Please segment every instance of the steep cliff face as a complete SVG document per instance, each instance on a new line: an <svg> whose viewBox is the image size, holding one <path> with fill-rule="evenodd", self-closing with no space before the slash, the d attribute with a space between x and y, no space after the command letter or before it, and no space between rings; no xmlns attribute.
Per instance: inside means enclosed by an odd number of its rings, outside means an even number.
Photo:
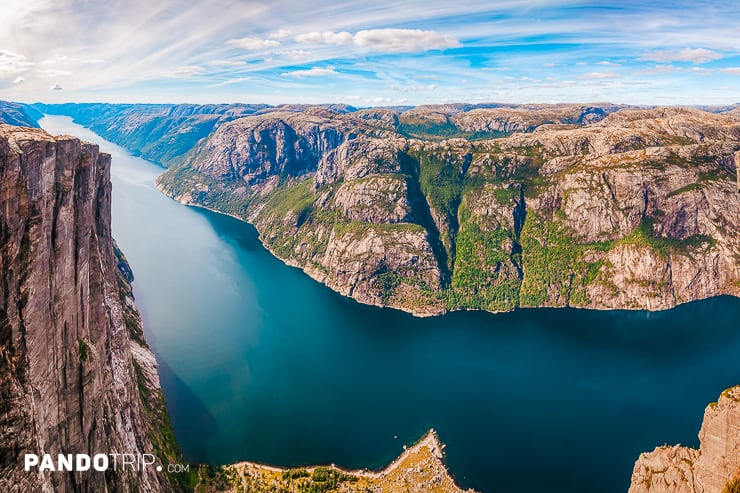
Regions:
<svg viewBox="0 0 740 493"><path fill-rule="evenodd" d="M680 446L667 446L657 447L653 452L641 454L635 465L629 493L732 493L740 490L740 386L736 386L723 392L717 402L709 405L705 410L703 423L699 434L700 446L699 450Z"/></svg>
<svg viewBox="0 0 740 493"><path fill-rule="evenodd" d="M192 163L171 169L160 178L160 188L177 199L230 213L255 223L272 252L336 290L362 302L399 308L422 316L468 307L500 312L522 306L572 306L596 308L665 309L683 302L721 294L740 295L740 197L737 192L735 156L740 148L740 124L730 116L679 108L640 110L574 105L525 109L435 107L416 109L396 116L387 109L338 114L325 109L285 113L273 112L228 123L199 146ZM497 139L460 138L425 140L404 138L400 129L413 117L421 134L441 117L470 129L499 131L502 117L513 126L519 120L528 132Z"/></svg>
<svg viewBox="0 0 740 493"><path fill-rule="evenodd" d="M101 453L156 454L160 460L175 458L177 447L166 438L169 423L159 387L155 359L143 340L139 316L133 303L125 260L114 252L110 226L110 156L99 152L98 147L70 137L52 137L40 130L0 125L0 256L2 276L0 294L0 491L173 491L169 478L152 467L137 471L79 472L23 472L23 454L90 454Z"/></svg>

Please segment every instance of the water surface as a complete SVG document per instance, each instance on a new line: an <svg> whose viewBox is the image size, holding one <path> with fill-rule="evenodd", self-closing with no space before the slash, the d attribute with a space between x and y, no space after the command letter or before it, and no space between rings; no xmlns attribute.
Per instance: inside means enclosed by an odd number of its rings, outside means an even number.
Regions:
<svg viewBox="0 0 740 493"><path fill-rule="evenodd" d="M180 205L157 191L152 182L164 170L129 153L63 117L49 116L40 122L50 133L68 133L96 143L113 155L113 233L134 269L136 299L144 318L146 335L158 358L163 387L179 443L188 459L218 463L246 460L289 466L331 462L350 468L383 466L401 452L403 444L413 441L433 426L447 445L447 464L461 485L496 493L626 491L636 456L664 443L695 445L704 407L725 388L740 382L740 300L728 297L693 303L660 313L559 309L530 309L508 314L460 313L420 320L396 311L363 306L340 296L271 256L259 243L255 228L229 217Z"/></svg>

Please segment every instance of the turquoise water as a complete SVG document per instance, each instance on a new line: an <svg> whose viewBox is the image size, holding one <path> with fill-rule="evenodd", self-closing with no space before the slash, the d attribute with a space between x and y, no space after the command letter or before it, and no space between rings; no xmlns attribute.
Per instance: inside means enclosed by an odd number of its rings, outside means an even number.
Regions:
<svg viewBox="0 0 740 493"><path fill-rule="evenodd" d="M99 144L113 155L113 232L134 269L136 299L144 317L147 338L157 355L163 386L178 440L188 459L216 463L248 460L286 466L331 462L350 468L383 466L432 426L447 445L447 464L460 484L488 492L626 492L635 458L642 452L668 442L695 445L704 407L725 388L740 382L740 300L727 297L689 304L660 313L539 309L522 310L511 314L461 313L421 320L396 311L363 306L342 297L275 259L260 245L253 227L225 216L180 205L156 191L152 182L163 169L139 159L63 117L46 117L40 124L52 133L68 133Z"/></svg>

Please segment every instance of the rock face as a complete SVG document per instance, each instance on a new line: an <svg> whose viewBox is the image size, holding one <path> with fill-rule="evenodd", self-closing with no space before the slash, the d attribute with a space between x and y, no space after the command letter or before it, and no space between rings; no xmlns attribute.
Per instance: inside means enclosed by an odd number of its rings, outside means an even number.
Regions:
<svg viewBox="0 0 740 493"><path fill-rule="evenodd" d="M277 256L337 290L362 302L398 308L421 316L461 309L503 311L532 306L564 306L661 310L689 301L723 294L740 296L740 197L736 173L740 144L740 122L727 107L712 112L682 108L637 109L610 105L449 105L354 111L349 107L289 106L263 108L223 122L181 156L157 182L161 190L180 201L212 208L254 223L267 247ZM136 105L115 125L132 129L131 135L146 134ZM100 121L115 122L123 110L104 113Z"/></svg>
<svg viewBox="0 0 740 493"><path fill-rule="evenodd" d="M0 485L1 491L172 491L176 489L167 476L150 467L142 471L94 472L23 472L24 453L47 454L144 453L157 454L161 461L177 453L176 446L167 440L169 423L160 390L154 358L143 339L140 319L133 303L125 259L114 252L110 224L110 156L99 152L98 147L70 137L52 137L40 130L0 125L0 255L2 278L0 289Z"/></svg>
<svg viewBox="0 0 740 493"><path fill-rule="evenodd" d="M267 246L277 255L338 291L362 302L399 308L421 316L472 308L499 311L526 306L567 306L658 310L718 294L740 295L740 196L737 192L735 155L740 147L740 124L728 116L680 108L637 110L575 106L531 109L421 107L401 114L395 133L388 128L395 122L387 110L334 114L324 108L306 112L273 112L229 122L196 148L193 161L171 169L160 178L161 189L179 200L231 213L255 223ZM470 129L499 131L502 117L510 124L526 120L526 132L496 139L407 139L400 133L411 118L427 133L451 120Z"/></svg>
<svg viewBox="0 0 740 493"><path fill-rule="evenodd" d="M641 454L635 465L629 493L732 493L740 489L740 385L723 392L717 402L709 405L705 411L703 423L699 434L700 444L699 450L678 446L667 446L657 447L653 452Z"/></svg>

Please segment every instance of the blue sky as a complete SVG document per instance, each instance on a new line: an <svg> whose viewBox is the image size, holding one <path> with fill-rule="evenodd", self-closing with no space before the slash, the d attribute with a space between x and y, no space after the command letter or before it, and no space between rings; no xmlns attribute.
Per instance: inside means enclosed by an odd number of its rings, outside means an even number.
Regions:
<svg viewBox="0 0 740 493"><path fill-rule="evenodd" d="M358 106L458 102L582 102L605 101L634 104L724 104L740 102L740 3L724 1L521 1L354 0L313 5L303 1L185 0L2 0L0 10L0 99L23 101L197 102L346 103Z"/></svg>

